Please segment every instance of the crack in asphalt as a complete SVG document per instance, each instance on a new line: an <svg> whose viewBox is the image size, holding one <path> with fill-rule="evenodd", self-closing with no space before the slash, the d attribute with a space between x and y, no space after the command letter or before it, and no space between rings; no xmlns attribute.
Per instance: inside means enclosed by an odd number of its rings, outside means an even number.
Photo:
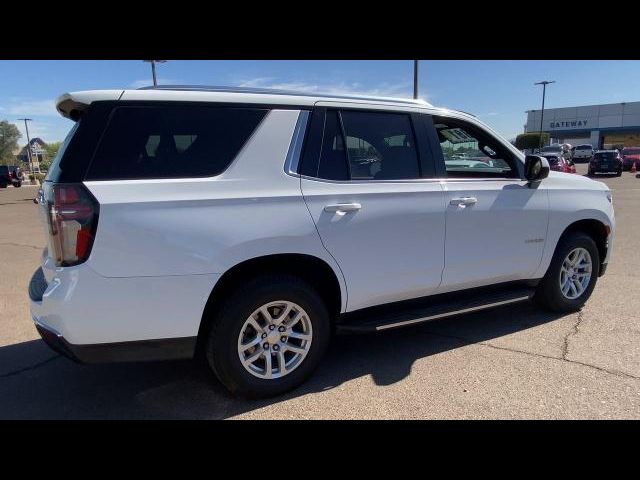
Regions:
<svg viewBox="0 0 640 480"><path fill-rule="evenodd" d="M569 349L569 339L570 337L579 333L579 327L583 319L583 310L580 310L577 314L577 320L573 327L565 336L563 340L562 353L562 360L569 361L568 357Z"/></svg>
<svg viewBox="0 0 640 480"><path fill-rule="evenodd" d="M37 363L33 365L26 367L13 371L0 375L0 378L5 378L18 375L28 371L31 371L36 369L47 364L56 359L62 357L57 354L43 361Z"/></svg>
<svg viewBox="0 0 640 480"><path fill-rule="evenodd" d="M30 244L26 244L11 242L2 242L4 243L0 243L0 245L6 246L10 246L25 247L37 249L39 250L43 248L44 247L31 245Z"/></svg>
<svg viewBox="0 0 640 480"><path fill-rule="evenodd" d="M466 338L457 336L441 334L427 331L424 333L445 338L454 339L469 345L478 345L494 349L527 355L542 358L570 363L594 369L601 372L621 377L640 380L640 377L621 371L608 369L591 364L586 363L561 357L557 357L528 351L520 350L508 347L501 347L485 342L475 342Z"/></svg>

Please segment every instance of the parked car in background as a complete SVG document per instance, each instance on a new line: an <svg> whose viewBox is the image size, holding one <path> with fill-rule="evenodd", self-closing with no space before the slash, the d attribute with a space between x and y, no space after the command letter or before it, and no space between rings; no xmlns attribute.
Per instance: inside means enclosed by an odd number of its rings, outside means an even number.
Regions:
<svg viewBox="0 0 640 480"><path fill-rule="evenodd" d="M640 168L640 147L626 147L621 151L622 158L622 162L623 170L626 171L631 170L633 163L636 163L636 168Z"/></svg>
<svg viewBox="0 0 640 480"><path fill-rule="evenodd" d="M614 173L618 176L621 176L623 168L623 163L621 155L618 150L600 150L595 152L589 164L588 171L588 176L593 176L596 174L609 174Z"/></svg>
<svg viewBox="0 0 640 480"><path fill-rule="evenodd" d="M556 152L552 153L545 153L540 155L546 158L549 164L551 170L567 173L576 173L575 165L572 160L565 159L560 152Z"/></svg>
<svg viewBox="0 0 640 480"><path fill-rule="evenodd" d="M12 166L0 165L0 188L5 188L9 185L13 185L15 187L21 187L23 179L23 174L20 168L16 166Z"/></svg>
<svg viewBox="0 0 640 480"><path fill-rule="evenodd" d="M563 151L565 151L568 159L572 159L573 157L574 148L571 144L567 143L563 143L565 144L561 144L563 148Z"/></svg>
<svg viewBox="0 0 640 480"><path fill-rule="evenodd" d="M573 155L572 160L577 163L578 162L586 162L590 161L590 160L593 155L595 150L591 144L582 144L574 147Z"/></svg>
<svg viewBox="0 0 640 480"><path fill-rule="evenodd" d="M57 100L57 112L76 122L50 168L38 200L48 245L29 285L31 315L42 338L60 354L84 362L98 362L198 358L207 364L231 393L266 398L299 386L318 366L333 333L374 332L414 325L438 318L534 299L540 305L555 312L575 312L583 306L606 268L613 247L615 222L610 190L605 184L580 176L550 172L545 157L526 156L472 115L434 107L420 100L338 96L213 87L170 86L136 90L102 90L65 94ZM463 149L488 157L492 163L447 157Z"/></svg>
<svg viewBox="0 0 640 480"><path fill-rule="evenodd" d="M540 155L544 156L547 154L557 154L562 155L562 157L568 160L571 159L571 152L568 144L552 144L539 150Z"/></svg>

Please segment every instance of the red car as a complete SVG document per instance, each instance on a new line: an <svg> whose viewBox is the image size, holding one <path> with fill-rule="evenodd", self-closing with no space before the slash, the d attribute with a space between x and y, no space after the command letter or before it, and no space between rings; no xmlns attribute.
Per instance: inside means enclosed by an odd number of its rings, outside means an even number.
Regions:
<svg viewBox="0 0 640 480"><path fill-rule="evenodd" d="M636 165L636 168L640 168L640 147L627 147L622 149L623 167L623 171L631 170L632 166L635 161Z"/></svg>
<svg viewBox="0 0 640 480"><path fill-rule="evenodd" d="M549 153L549 154L540 155L546 158L549 164L551 170L567 173L576 173L576 168L574 164L571 160L566 159L560 154L552 153L554 154Z"/></svg>

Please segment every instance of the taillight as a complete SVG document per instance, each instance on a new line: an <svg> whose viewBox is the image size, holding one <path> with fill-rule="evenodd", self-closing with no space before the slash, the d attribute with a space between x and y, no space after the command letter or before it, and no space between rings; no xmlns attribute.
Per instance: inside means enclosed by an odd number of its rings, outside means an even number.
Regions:
<svg viewBox="0 0 640 480"><path fill-rule="evenodd" d="M98 220L99 204L82 184L49 184L45 182L45 193L49 231L50 253L54 259L57 266L71 266L79 264L87 260L92 247Z"/></svg>

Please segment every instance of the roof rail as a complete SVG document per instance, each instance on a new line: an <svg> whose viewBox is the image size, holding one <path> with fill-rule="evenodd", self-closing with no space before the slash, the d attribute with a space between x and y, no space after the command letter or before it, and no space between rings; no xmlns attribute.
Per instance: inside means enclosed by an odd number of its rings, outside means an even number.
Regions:
<svg viewBox="0 0 640 480"><path fill-rule="evenodd" d="M393 98L389 97L381 97L353 94L308 93L306 92L275 89L247 87L214 86L194 85L159 85L157 86L149 86L138 88L138 90L163 90L186 91L226 92L231 93L265 94L272 95L304 96L309 97L335 98L344 99L371 100L412 104L417 104L429 106L429 104L423 100L417 99Z"/></svg>

